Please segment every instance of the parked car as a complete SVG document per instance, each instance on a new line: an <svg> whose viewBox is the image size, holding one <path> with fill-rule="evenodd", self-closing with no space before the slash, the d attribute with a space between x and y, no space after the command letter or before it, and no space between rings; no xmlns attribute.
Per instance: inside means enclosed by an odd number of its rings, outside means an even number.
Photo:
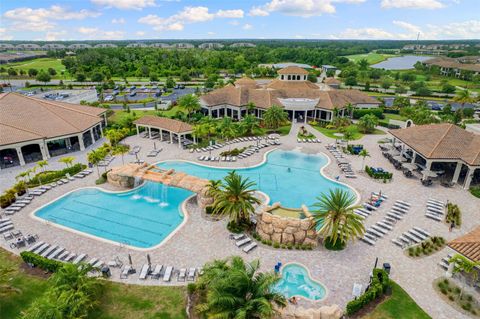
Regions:
<svg viewBox="0 0 480 319"><path fill-rule="evenodd" d="M105 101L113 101L114 99L115 98L111 95L109 95L105 97L104 100Z"/></svg>
<svg viewBox="0 0 480 319"><path fill-rule="evenodd" d="M129 95L131 97L137 96L135 95L137 94L136 91L132 91Z"/></svg>

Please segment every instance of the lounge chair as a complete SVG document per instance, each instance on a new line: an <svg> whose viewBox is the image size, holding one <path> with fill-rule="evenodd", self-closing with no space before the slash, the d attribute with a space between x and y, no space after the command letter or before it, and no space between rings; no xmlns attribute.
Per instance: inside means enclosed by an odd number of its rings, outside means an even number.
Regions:
<svg viewBox="0 0 480 319"><path fill-rule="evenodd" d="M243 233L241 234L232 234L230 235L232 239L237 241L238 240L242 239L246 236Z"/></svg>
<svg viewBox="0 0 480 319"><path fill-rule="evenodd" d="M177 280L180 281L185 281L186 279L186 272L187 272L186 268L181 268L179 271Z"/></svg>
<svg viewBox="0 0 480 319"><path fill-rule="evenodd" d="M71 262L77 255L75 253L71 253L67 255L64 259L65 262Z"/></svg>
<svg viewBox="0 0 480 319"><path fill-rule="evenodd" d="M442 217L439 216L439 215L431 213L426 213L425 216L436 221L442 221Z"/></svg>
<svg viewBox="0 0 480 319"><path fill-rule="evenodd" d="M128 275L132 273L133 267L129 265L126 265L123 269L120 275L120 279L124 279L128 278Z"/></svg>
<svg viewBox="0 0 480 319"><path fill-rule="evenodd" d="M161 274L162 268L163 270L163 265L157 264L154 269L151 273L152 274L150 274L153 279L159 279L159 278Z"/></svg>
<svg viewBox="0 0 480 319"><path fill-rule="evenodd" d="M15 228L14 227L13 225L7 225L9 226L5 226L1 228L0 229L0 233L3 233L11 230Z"/></svg>
<svg viewBox="0 0 480 319"><path fill-rule="evenodd" d="M238 241L235 242L237 243L235 243L237 247L240 247L252 241L251 240L249 237L246 237Z"/></svg>
<svg viewBox="0 0 480 319"><path fill-rule="evenodd" d="M359 239L366 243L372 246L375 245L375 241L372 240L364 236L365 237L363 237Z"/></svg>
<svg viewBox="0 0 480 319"><path fill-rule="evenodd" d="M34 252L43 245L46 244L42 241L39 242L32 246L27 249L28 252Z"/></svg>
<svg viewBox="0 0 480 319"><path fill-rule="evenodd" d="M249 253L249 252L257 247L257 243L255 242L253 242L249 244L243 248L243 250L245 253Z"/></svg>
<svg viewBox="0 0 480 319"><path fill-rule="evenodd" d="M139 279L144 280L146 279L150 271L150 265L146 264L144 264L141 269L140 276L139 274Z"/></svg>
<svg viewBox="0 0 480 319"><path fill-rule="evenodd" d="M33 252L37 254L39 254L46 250L49 246L50 248L50 244L46 243L45 243L42 245L34 251Z"/></svg>
<svg viewBox="0 0 480 319"><path fill-rule="evenodd" d="M84 260L87 256L87 254L81 254L79 255L74 259L72 263L74 264L78 264Z"/></svg>
<svg viewBox="0 0 480 319"><path fill-rule="evenodd" d="M58 256L58 255L64 251L65 251L65 248L61 247L60 247L56 249L46 256L47 259L53 259Z"/></svg>
<svg viewBox="0 0 480 319"><path fill-rule="evenodd" d="M58 245L55 245L51 246L42 253L39 255L46 258L49 255L55 250L59 248L59 246Z"/></svg>
<svg viewBox="0 0 480 319"><path fill-rule="evenodd" d="M167 266L165 270L165 272L163 276L163 281L165 282L169 282L171 279L172 274L173 270L173 267L171 266Z"/></svg>
<svg viewBox="0 0 480 319"><path fill-rule="evenodd" d="M187 278L188 281L194 281L195 279L196 269L192 267L188 269Z"/></svg>

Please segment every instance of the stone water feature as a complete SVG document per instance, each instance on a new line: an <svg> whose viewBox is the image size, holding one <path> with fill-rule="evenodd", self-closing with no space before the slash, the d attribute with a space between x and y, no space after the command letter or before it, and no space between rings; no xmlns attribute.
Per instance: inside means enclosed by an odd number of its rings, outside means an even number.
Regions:
<svg viewBox="0 0 480 319"><path fill-rule="evenodd" d="M132 188L138 185L138 180L144 180L161 183L169 186L181 188L191 191L197 194L197 201L199 206L203 208L212 204L213 200L208 194L208 180L189 175L182 172L177 172L174 170L159 170L155 165L141 164L134 164L130 163L122 166L114 167L107 175L107 179L110 184L123 188Z"/></svg>
<svg viewBox="0 0 480 319"><path fill-rule="evenodd" d="M257 219L256 231L262 239L269 240L275 243L284 244L309 244L317 247L318 241L317 233L315 230L315 224L314 219L304 204L301 210L297 210L297 216L295 216L295 210L282 209L279 203L274 203L272 206L268 206L262 211L257 212ZM293 214L276 214L278 210L289 211Z"/></svg>

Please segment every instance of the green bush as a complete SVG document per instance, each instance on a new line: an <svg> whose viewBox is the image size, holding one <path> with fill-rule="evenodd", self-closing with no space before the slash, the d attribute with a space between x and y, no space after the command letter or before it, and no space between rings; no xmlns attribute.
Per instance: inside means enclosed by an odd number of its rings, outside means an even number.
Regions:
<svg viewBox="0 0 480 319"><path fill-rule="evenodd" d="M64 178L68 174L72 176L78 173L86 168L86 165L78 163L66 168L61 170L55 171L50 171L42 172L37 174L31 179L27 183L28 187L35 187L41 184L47 184L58 180Z"/></svg>
<svg viewBox="0 0 480 319"><path fill-rule="evenodd" d="M353 118L355 119L359 119L365 115L370 114L374 115L378 118L380 119L384 119L383 111L385 111L383 109L379 108L375 108L371 109L354 109L353 112Z"/></svg>
<svg viewBox="0 0 480 319"><path fill-rule="evenodd" d="M235 233L239 233L243 232L249 228L250 226L250 224L246 223L237 223L233 221L231 221L227 224L227 228L230 232Z"/></svg>
<svg viewBox="0 0 480 319"><path fill-rule="evenodd" d="M372 301L380 297L387 291L390 286L390 282L388 274L382 269L376 268L373 272L372 282L371 283L369 289L356 299L351 301L347 304L346 311L347 315L352 315L357 312Z"/></svg>
<svg viewBox="0 0 480 319"><path fill-rule="evenodd" d="M196 289L197 288L195 283L189 283L187 286L187 290L189 294L191 294L195 293Z"/></svg>
<svg viewBox="0 0 480 319"><path fill-rule="evenodd" d="M278 242L274 242L273 245L274 248L280 248L280 244Z"/></svg>
<svg viewBox="0 0 480 319"><path fill-rule="evenodd" d="M246 150L246 147L242 147L244 148L235 148L231 150L227 151L224 151L220 153L220 156L237 156L242 153L242 152Z"/></svg>
<svg viewBox="0 0 480 319"><path fill-rule="evenodd" d="M470 189L470 193L474 196L478 198L480 198L480 186L474 186L476 187L471 187Z"/></svg>
<svg viewBox="0 0 480 319"><path fill-rule="evenodd" d="M392 173L386 171L382 172L374 172L371 167L367 166L365 166L365 170L368 175L373 178L376 179L391 180L391 179L393 175Z"/></svg>
<svg viewBox="0 0 480 319"><path fill-rule="evenodd" d="M0 197L0 206L1 208L5 208L9 206L15 202L16 200L16 192L13 188L11 189L7 189Z"/></svg>
<svg viewBox="0 0 480 319"><path fill-rule="evenodd" d="M212 206L206 206L205 209L205 211L207 215L211 215L213 213L214 209L214 207Z"/></svg>
<svg viewBox="0 0 480 319"><path fill-rule="evenodd" d="M447 213L445 219L446 223L450 223L454 222L456 227L462 226L461 225L461 212L457 204L449 203L447 205Z"/></svg>
<svg viewBox="0 0 480 319"><path fill-rule="evenodd" d="M20 255L24 262L30 264L34 265L36 267L40 268L49 272L56 272L61 266L62 268L63 263L55 260L51 260L34 253L26 251L25 251L20 254Z"/></svg>
<svg viewBox="0 0 480 319"><path fill-rule="evenodd" d="M333 242L330 238L331 237L326 237L324 241L324 245L327 250L338 251L345 249L346 243L342 242L343 241L337 240L334 245Z"/></svg>

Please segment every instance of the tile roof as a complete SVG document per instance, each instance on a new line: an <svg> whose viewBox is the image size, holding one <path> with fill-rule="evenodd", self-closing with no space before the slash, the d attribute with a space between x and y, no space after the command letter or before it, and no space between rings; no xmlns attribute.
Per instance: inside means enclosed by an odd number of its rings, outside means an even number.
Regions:
<svg viewBox="0 0 480 319"><path fill-rule="evenodd" d="M135 124L144 125L150 126L163 129L175 133L185 133L192 132L193 128L190 124L177 120L168 118L149 115L146 115L141 118L134 121Z"/></svg>
<svg viewBox="0 0 480 319"><path fill-rule="evenodd" d="M288 66L284 68L283 68L276 72L279 74L296 74L307 75L308 73L309 72L300 67L296 66Z"/></svg>
<svg viewBox="0 0 480 319"><path fill-rule="evenodd" d="M80 133L101 122L100 116L107 111L105 109L53 101L47 101L29 97L15 93L4 93L0 95L0 146L40 139L47 139Z"/></svg>
<svg viewBox="0 0 480 319"><path fill-rule="evenodd" d="M329 78L325 78L324 83L327 84L341 84L341 81L332 77L327 77Z"/></svg>
<svg viewBox="0 0 480 319"><path fill-rule="evenodd" d="M447 245L462 255L475 262L480 262L480 226L478 226L470 232L449 242Z"/></svg>
<svg viewBox="0 0 480 319"><path fill-rule="evenodd" d="M284 81L275 79L263 87L259 86L241 85L229 85L213 91L201 96L201 100L205 106L213 106L226 104L236 106L242 106L246 105L250 102L254 103L256 107L266 109L274 105L283 106L280 99L297 98L318 99L317 108L332 110L336 107L341 108L350 103L354 105L359 104L380 104L379 101L357 90L335 90L323 91L315 84L309 81Z"/></svg>
<svg viewBox="0 0 480 319"><path fill-rule="evenodd" d="M460 63L457 59L442 57L438 57L440 58L435 58L427 60L422 63L427 64L435 65L440 67L449 68L453 68L471 71L476 72L480 72L480 64L466 63Z"/></svg>
<svg viewBox="0 0 480 319"><path fill-rule="evenodd" d="M443 123L441 124L435 124L415 126L403 129L391 130L389 132L420 154L429 159L459 159L470 165L476 166L480 166L480 136L465 130L453 124Z"/></svg>

